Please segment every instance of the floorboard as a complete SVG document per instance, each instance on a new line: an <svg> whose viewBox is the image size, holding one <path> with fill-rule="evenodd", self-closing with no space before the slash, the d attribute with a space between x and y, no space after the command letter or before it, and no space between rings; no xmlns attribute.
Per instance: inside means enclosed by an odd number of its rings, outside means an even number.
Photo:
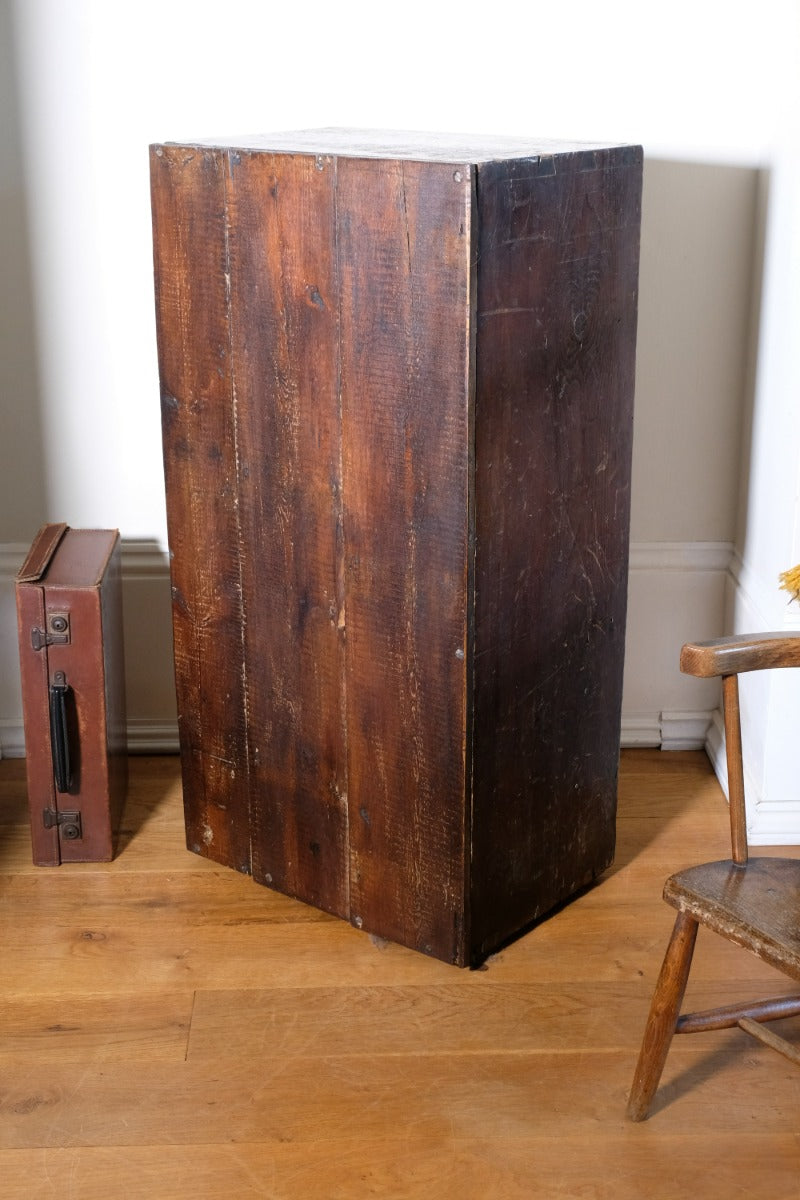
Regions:
<svg viewBox="0 0 800 1200"><path fill-rule="evenodd" d="M364 1197L457 1200L607 1200L757 1197L794 1200L800 1195L800 1071L736 1030L675 1040L651 1120L638 1127L624 1121L624 1109L647 1008L674 914L659 898L665 875L694 861L726 855L728 810L704 754L627 751L622 756L617 860L601 881L493 957L479 971L463 971L370 936L188 853L184 845L178 760L134 757L120 849L114 863L43 869L31 865L23 762L0 761L0 904L3 914L3 963L0 985L0 1194L7 1199L159 1200L267 1197L271 1200L349 1200ZM701 1009L731 999L791 991L791 984L748 956L701 931L687 1003ZM800 1021L782 1022L784 1035L800 1040Z"/></svg>

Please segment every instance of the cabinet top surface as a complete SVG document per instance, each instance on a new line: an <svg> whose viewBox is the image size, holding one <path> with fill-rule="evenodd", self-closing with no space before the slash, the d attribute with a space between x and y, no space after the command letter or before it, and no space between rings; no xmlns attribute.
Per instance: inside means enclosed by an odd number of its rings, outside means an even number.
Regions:
<svg viewBox="0 0 800 1200"><path fill-rule="evenodd" d="M340 128L322 128L316 129L229 137L207 138L180 143L193 146L268 153L273 152L387 159L405 159L418 161L479 163L508 159L525 159L620 147L610 144L502 135L424 132Z"/></svg>

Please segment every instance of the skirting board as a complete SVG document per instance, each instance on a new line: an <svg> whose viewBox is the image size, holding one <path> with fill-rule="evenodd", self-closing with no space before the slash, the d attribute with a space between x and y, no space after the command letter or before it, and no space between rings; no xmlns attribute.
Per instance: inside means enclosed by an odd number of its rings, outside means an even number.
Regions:
<svg viewBox="0 0 800 1200"><path fill-rule="evenodd" d="M128 750L129 754L170 754L177 753L179 749L177 726L174 722L159 723L143 720L132 719L127 722L127 734ZM7 721L0 721L0 758L21 758L25 756L24 728L21 722Z"/></svg>
<svg viewBox="0 0 800 1200"><path fill-rule="evenodd" d="M707 713L691 714L662 714L623 717L620 743L622 749L645 748L660 748L664 750L679 750L702 749L705 745L705 735L711 715ZM179 748L177 724L173 722L160 723L144 720L131 719L127 725L128 751L132 754L164 754L177 753ZM24 731L21 722L0 720L0 757L12 758L25 757Z"/></svg>
<svg viewBox="0 0 800 1200"><path fill-rule="evenodd" d="M712 713L678 714L657 713L652 715L623 715L620 744L622 749L645 748L660 748L666 751L702 749L706 747L706 733ZM174 721L161 723L133 718L127 725L128 748L130 754L162 754L177 753L179 748L177 725ZM24 732L21 722L0 721L0 757L24 757Z"/></svg>
<svg viewBox="0 0 800 1200"><path fill-rule="evenodd" d="M747 732L750 727L743 719L744 747L744 780L746 804L748 841L753 846L800 846L800 788L796 787L795 774L792 764L782 775L779 763L777 773L773 768L770 792L772 799L765 799L765 785L749 766L753 762L760 773L764 764L749 754ZM728 781L724 727L720 710L713 714L705 743L705 748L724 793L728 795ZM789 614L786 624L787 630L798 630L793 614ZM789 712L789 725L793 720ZM775 672L781 676L789 673ZM788 794L789 799L780 798Z"/></svg>
<svg viewBox="0 0 800 1200"><path fill-rule="evenodd" d="M713 620L733 548L727 543L632 543L630 547L631 588L629 610L628 667L634 684L628 705L623 697L621 745L625 747L702 748L711 713L689 710L696 693L679 680L665 679L668 668L675 675L676 657L683 630L673 619L688 610L699 613L702 626ZM171 646L168 556L156 541L123 541L122 555L128 688L128 740L131 753L170 753L178 750L174 701ZM18 684L13 581L28 547L20 544L0 545L0 756L17 757L25 754ZM653 661L652 629L659 629L665 647L664 664Z"/></svg>
<svg viewBox="0 0 800 1200"><path fill-rule="evenodd" d="M745 765L745 787L748 841L752 846L800 845L800 801L767 802L763 798L758 784ZM721 786L727 795L728 787L724 732L721 713L717 712L709 729L705 747Z"/></svg>
<svg viewBox="0 0 800 1200"><path fill-rule="evenodd" d="M650 714L627 714L623 712L621 730L621 748L660 748L665 751L695 750L705 748L708 729L714 715L712 711L703 710L694 712L679 711Z"/></svg>

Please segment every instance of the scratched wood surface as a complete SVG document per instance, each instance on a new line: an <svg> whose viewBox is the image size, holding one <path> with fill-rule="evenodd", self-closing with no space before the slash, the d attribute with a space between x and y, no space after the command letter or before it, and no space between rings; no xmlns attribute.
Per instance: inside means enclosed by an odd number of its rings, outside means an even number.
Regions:
<svg viewBox="0 0 800 1200"><path fill-rule="evenodd" d="M250 871L249 786L247 770L247 730L244 685L235 436L228 295L224 165L214 152L195 153L174 147L157 148L151 155L156 311L168 527L171 562L175 667L182 760L187 783L186 839L192 850L243 871Z"/></svg>
<svg viewBox="0 0 800 1200"><path fill-rule="evenodd" d="M659 896L666 875L696 859L723 854L728 840L727 809L704 755L629 751L621 759L618 855L603 881L474 971L463 971L395 944L381 944L343 922L185 851L179 763L176 758L132 759L120 854L114 862L35 869L31 862L23 762L0 761L0 900L4 916L4 964L0 985L0 1176L6 1200L101 1200L123 1194L137 1200L268 1197L272 1200L354 1200L371 1195L426 1200L504 1200L515 1197L681 1200L699 1190L705 1200L727 1200L732 1194L794 1200L800 1169L796 1124L797 1069L734 1029L675 1042L653 1117L642 1127L625 1122L623 1114L651 992L674 914ZM689 1000L696 1008L792 985L717 937L701 935ZM786 1036L800 1037L800 1020L783 1023Z"/></svg>
<svg viewBox="0 0 800 1200"><path fill-rule="evenodd" d="M245 665L249 748L250 824L253 878L342 916L348 916L347 811L343 694L344 638L339 560L341 545L341 434L338 387L338 326L333 164L319 165L313 157L231 154L225 158L233 370L235 379L239 494L239 554L243 588Z"/></svg>
<svg viewBox="0 0 800 1200"><path fill-rule="evenodd" d="M449 165L394 162L378 165L358 158L339 162L340 256L342 276L342 407L346 566L348 788L350 815L350 887L352 918L366 929L452 962L468 960L465 890L468 873L466 730L469 507L469 393L470 172Z"/></svg>
<svg viewBox="0 0 800 1200"><path fill-rule="evenodd" d="M476 551L475 673L472 910L474 951L485 953L530 920L579 888L612 862L614 851L617 757L625 630L641 179L639 154L633 149L544 160L493 163L479 167L480 226L477 294Z"/></svg>
<svg viewBox="0 0 800 1200"><path fill-rule="evenodd" d="M200 853L382 936L459 965L475 962L600 873L612 860L624 630L641 152L629 147L580 152L556 145L522 154L490 139L474 160L448 159L441 139L409 151L407 135L356 138L352 156L337 134L317 153L254 145L155 147L152 162L164 443L188 845Z"/></svg>

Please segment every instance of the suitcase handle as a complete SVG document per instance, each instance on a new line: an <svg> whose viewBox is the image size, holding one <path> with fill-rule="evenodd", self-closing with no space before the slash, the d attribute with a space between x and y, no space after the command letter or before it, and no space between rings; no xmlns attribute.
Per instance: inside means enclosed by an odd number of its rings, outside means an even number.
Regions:
<svg viewBox="0 0 800 1200"><path fill-rule="evenodd" d="M49 690L49 704L52 760L54 777L57 791L61 793L69 792L72 785L72 771L69 741L68 702L68 695L71 691L63 672L56 672Z"/></svg>

